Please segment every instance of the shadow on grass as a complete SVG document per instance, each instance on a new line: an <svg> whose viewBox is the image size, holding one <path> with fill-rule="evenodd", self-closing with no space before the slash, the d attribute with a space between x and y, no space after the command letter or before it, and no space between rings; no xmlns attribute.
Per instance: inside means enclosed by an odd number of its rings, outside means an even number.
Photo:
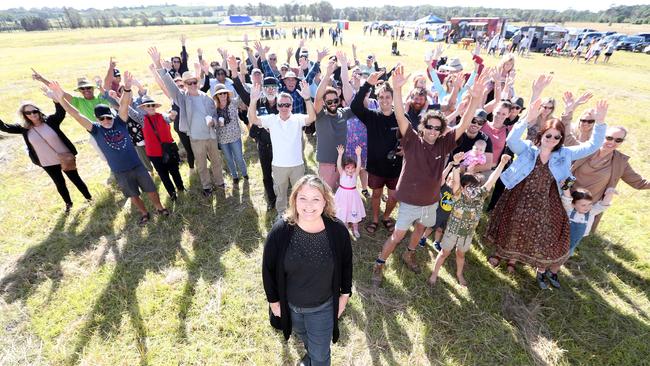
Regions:
<svg viewBox="0 0 650 366"><path fill-rule="evenodd" d="M127 225L123 233L125 241L116 258L116 266L106 286L95 302L82 327L77 338L72 355L67 361L68 365L78 363L83 351L94 335L98 335L108 339L111 334L119 333L123 315L128 314L136 339L136 348L140 356L140 365L147 365L147 333L141 313L136 291L147 272L151 271L156 272L172 263L180 246L181 232L179 223L175 221L174 213L168 217L153 217L147 226L142 228L128 224L137 221L139 213L134 210L127 215Z"/></svg>
<svg viewBox="0 0 650 366"><path fill-rule="evenodd" d="M110 238L114 236L113 223L124 201L117 201L111 192L106 192L93 203L91 207L74 211L72 217L63 213L58 216L51 231L47 237L38 244L29 248L15 263L11 271L0 280L0 291L8 302L28 299L43 281L52 280L52 286L48 298L58 289L63 277L61 263L65 257L81 253L97 244L101 238L106 236ZM90 216L85 227L79 231L79 227L88 216ZM67 219L71 220L66 228Z"/></svg>

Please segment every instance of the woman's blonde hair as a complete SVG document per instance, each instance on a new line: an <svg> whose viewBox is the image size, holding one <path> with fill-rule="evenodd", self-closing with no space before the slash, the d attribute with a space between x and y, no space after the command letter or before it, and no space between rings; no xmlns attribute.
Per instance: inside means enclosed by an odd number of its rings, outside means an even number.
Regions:
<svg viewBox="0 0 650 366"><path fill-rule="evenodd" d="M315 188L320 192L324 199L325 203L323 210L323 214L332 220L336 216L336 211L334 201L334 196L330 187L324 183L322 179L316 175L305 175L297 181L293 188L289 198L288 207L282 216L289 224L294 225L297 223L298 217L298 213L296 207L297 194L303 186L308 185L313 188Z"/></svg>
<svg viewBox="0 0 650 366"><path fill-rule="evenodd" d="M31 121L28 117L25 116L24 111L27 106L30 106L39 111L39 115L42 123L46 122L45 121L45 116L41 110L34 102L28 101L23 101L19 107L17 111L18 116L20 120L20 122L24 128L29 128L33 125Z"/></svg>
<svg viewBox="0 0 650 366"><path fill-rule="evenodd" d="M513 70L514 68L515 61L515 57L514 53L509 53L505 55L504 55L500 61L499 60L498 68L501 67L507 63L511 61L513 62Z"/></svg>

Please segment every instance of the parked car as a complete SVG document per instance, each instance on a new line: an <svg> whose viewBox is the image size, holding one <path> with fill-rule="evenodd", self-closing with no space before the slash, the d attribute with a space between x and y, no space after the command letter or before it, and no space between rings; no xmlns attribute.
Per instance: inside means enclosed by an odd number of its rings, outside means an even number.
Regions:
<svg viewBox="0 0 650 366"><path fill-rule="evenodd" d="M640 36L629 36L624 38L618 43L618 44L616 48L617 50L621 50L634 51L635 47L639 44L643 42L644 42L644 38Z"/></svg>
<svg viewBox="0 0 650 366"><path fill-rule="evenodd" d="M511 25L506 25L505 35L505 39L509 40L510 39L513 37L520 28L520 27L515 26Z"/></svg>
<svg viewBox="0 0 650 366"><path fill-rule="evenodd" d="M648 45L648 47L647 45L643 51L644 53L649 54L650 54L650 45Z"/></svg>
<svg viewBox="0 0 650 366"><path fill-rule="evenodd" d="M634 35L637 36L643 37L645 42L650 42L650 33L641 33L639 34Z"/></svg>
<svg viewBox="0 0 650 366"><path fill-rule="evenodd" d="M593 39L598 39L602 38L606 35L605 34L601 32L585 32L578 36L578 37L580 41L585 40L590 43Z"/></svg>
<svg viewBox="0 0 650 366"><path fill-rule="evenodd" d="M625 38L627 37L627 35L619 33L614 33L616 34L609 35L603 38L604 42L608 44L611 42L615 42L616 46L620 42Z"/></svg>
<svg viewBox="0 0 650 366"><path fill-rule="evenodd" d="M650 42L638 42L634 47L633 51L636 52L644 52L644 50L649 44L650 46Z"/></svg>

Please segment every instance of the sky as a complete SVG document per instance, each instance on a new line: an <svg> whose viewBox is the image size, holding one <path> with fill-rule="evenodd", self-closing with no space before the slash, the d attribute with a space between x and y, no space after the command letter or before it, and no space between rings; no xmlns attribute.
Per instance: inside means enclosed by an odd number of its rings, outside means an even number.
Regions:
<svg viewBox="0 0 650 366"><path fill-rule="evenodd" d="M581 1L549 0L536 2L532 1L513 2L512 0L472 0L460 2L454 2L447 0L405 0L399 4L408 5L427 4L437 6L445 6L449 5L458 6L479 6L495 8L507 8L516 7L528 9L532 8L541 9L565 10L571 8L578 10L588 10L597 11L604 10L613 5L627 5L648 4L648 0L597 0ZM216 5L215 1L197 0L192 1L156 0L104 0L100 1L94 0L60 0L53 2L49 0L31 0L27 2L23 0L3 0L0 5L0 9L14 8L22 6L28 8L36 7L37 8L51 6L61 7L66 6L80 9L89 8L96 8L101 9L115 7L141 5L157 5L165 3L183 5ZM357 7L368 6L381 6L389 4L394 5L395 0L356 0L352 3ZM298 0L275 0L275 4L293 3L308 4L318 1ZM350 0L328 0L336 8L350 6ZM241 4L251 3L256 4L262 0L242 0L235 3ZM222 3L229 4L235 2L227 0Z"/></svg>

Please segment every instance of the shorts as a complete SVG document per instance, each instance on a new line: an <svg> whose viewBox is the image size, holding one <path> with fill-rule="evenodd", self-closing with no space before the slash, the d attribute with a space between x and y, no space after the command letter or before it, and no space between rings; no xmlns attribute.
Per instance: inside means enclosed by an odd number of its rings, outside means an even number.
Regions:
<svg viewBox="0 0 650 366"><path fill-rule="evenodd" d="M368 187L372 189L380 189L386 186L390 190L395 190L398 182L399 177L393 178L389 178L377 176L371 173L368 173Z"/></svg>
<svg viewBox="0 0 650 366"><path fill-rule="evenodd" d="M426 227L433 227L436 221L436 213L438 206L438 202L428 206L421 206L411 205L400 201L397 218L395 229L406 231L409 229L412 224L417 221Z"/></svg>
<svg viewBox="0 0 650 366"><path fill-rule="evenodd" d="M461 236L447 232L445 232L441 241L441 246L443 250L450 251L456 246L456 250L464 253L470 250L473 234L469 234L468 236Z"/></svg>
<svg viewBox="0 0 650 366"><path fill-rule="evenodd" d="M140 189L143 192L156 192L156 188L152 179L145 167L141 164L131 170L120 172L116 172L115 175L118 186L124 195L129 198L140 196Z"/></svg>
<svg viewBox="0 0 650 366"><path fill-rule="evenodd" d="M438 210L436 214L436 220L434 225L433 228L441 228L443 231L446 227L446 225L450 215L450 212Z"/></svg>
<svg viewBox="0 0 650 366"><path fill-rule="evenodd" d="M605 52L605 56L609 57L613 54L611 52L607 52L606 54Z"/></svg>

